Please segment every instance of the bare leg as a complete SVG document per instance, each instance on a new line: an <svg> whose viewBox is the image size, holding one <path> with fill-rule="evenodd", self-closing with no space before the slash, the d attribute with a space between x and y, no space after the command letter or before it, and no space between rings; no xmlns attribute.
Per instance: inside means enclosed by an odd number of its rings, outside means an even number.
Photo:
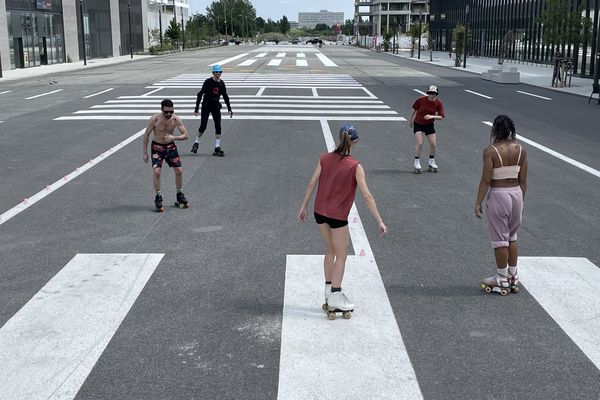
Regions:
<svg viewBox="0 0 600 400"><path fill-rule="evenodd" d="M495 256L497 267L498 269L502 269L507 268L507 266L509 255L509 247L501 247L493 249L495 250Z"/></svg>
<svg viewBox="0 0 600 400"><path fill-rule="evenodd" d="M508 253L508 265L513 267L517 266L519 249L517 241L511 241L513 242L509 242Z"/></svg>
<svg viewBox="0 0 600 400"><path fill-rule="evenodd" d="M175 169L174 167L175 177L176 187L177 189L181 189L182 187L182 174L183 170L182 167L176 167Z"/></svg>
<svg viewBox="0 0 600 400"><path fill-rule="evenodd" d="M325 281L331 282L334 268L335 255L332 237L331 228L326 224L319 224L319 229L322 236L326 244L326 251L324 261L324 271Z"/></svg>
<svg viewBox="0 0 600 400"><path fill-rule="evenodd" d="M416 132L415 135L416 144L415 147L415 157L420 157L420 155L423 143L423 133L421 132Z"/></svg>
<svg viewBox="0 0 600 400"><path fill-rule="evenodd" d="M345 265L348 251L349 239L349 228L346 224L343 228L331 229L332 242L335 254L335 258L332 277L331 276L332 287L341 287L341 285L345 269Z"/></svg>
<svg viewBox="0 0 600 400"><path fill-rule="evenodd" d="M153 168L153 180L154 188L156 192L160 191L161 184L160 180L161 174L161 168Z"/></svg>
<svg viewBox="0 0 600 400"><path fill-rule="evenodd" d="M427 135L427 137L429 144L429 154L430 156L434 156L436 151L436 134L429 134L431 135Z"/></svg>

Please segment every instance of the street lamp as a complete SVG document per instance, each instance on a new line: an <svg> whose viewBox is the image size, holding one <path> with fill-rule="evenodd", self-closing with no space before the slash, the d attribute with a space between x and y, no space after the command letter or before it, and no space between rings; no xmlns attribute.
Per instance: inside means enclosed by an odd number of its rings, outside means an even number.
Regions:
<svg viewBox="0 0 600 400"><path fill-rule="evenodd" d="M162 24L162 3L161 1L163 0L159 0L159 4L158 2L159 8L159 31L160 45L162 51L163 45Z"/></svg>
<svg viewBox="0 0 600 400"><path fill-rule="evenodd" d="M182 50L185 50L185 35L184 20L183 7L181 7L181 16L182 34Z"/></svg>
<svg viewBox="0 0 600 400"><path fill-rule="evenodd" d="M465 9L465 29L464 33L463 50L463 68L466 68L467 48L467 37L469 21L469 7L468 0L465 1L467 1Z"/></svg>
<svg viewBox="0 0 600 400"><path fill-rule="evenodd" d="M87 65L86 51L85 30L84 24L83 9L83 0L79 0L80 2L80 20L81 24L82 40L83 55L84 65Z"/></svg>
<svg viewBox="0 0 600 400"><path fill-rule="evenodd" d="M133 48L132 35L131 16L131 0L128 0L128 13L129 33L129 43L130 53L130 57L133 58Z"/></svg>
<svg viewBox="0 0 600 400"><path fill-rule="evenodd" d="M224 18L225 34L226 38L226 42L228 42L227 29L227 20L226 5L224 1L222 0L221 1L221 2L223 6Z"/></svg>
<svg viewBox="0 0 600 400"><path fill-rule="evenodd" d="M421 45L422 27L422 12L423 11L419 10L419 29L418 48L418 58L420 61Z"/></svg>

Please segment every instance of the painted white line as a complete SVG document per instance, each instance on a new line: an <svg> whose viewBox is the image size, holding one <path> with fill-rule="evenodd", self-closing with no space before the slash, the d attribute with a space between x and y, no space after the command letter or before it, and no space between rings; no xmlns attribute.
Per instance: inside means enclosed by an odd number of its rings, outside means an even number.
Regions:
<svg viewBox="0 0 600 400"><path fill-rule="evenodd" d="M417 89L414 89L412 90L420 94L425 96L427 95L426 93L422 91Z"/></svg>
<svg viewBox="0 0 600 400"><path fill-rule="evenodd" d="M237 60L246 56L250 54L248 53L244 53L239 55L222 60L211 64L209 64L209 66L220 65L224 65L233 61Z"/></svg>
<svg viewBox="0 0 600 400"><path fill-rule="evenodd" d="M93 115L89 116L65 116L56 118L53 120L62 121L71 121L94 120L114 121L135 120L148 121L149 115L121 116L113 116L107 115L103 116ZM294 115L277 116L271 115L258 116L254 115L238 115L237 112L233 119L244 120L263 120L304 121L318 121L324 117L317 115L310 116ZM327 116L326 119L332 121L380 121L403 122L407 120L403 117L366 116ZM179 115L182 120L198 121L198 117L191 115Z"/></svg>
<svg viewBox="0 0 600 400"><path fill-rule="evenodd" d="M261 58L265 57L265 56L269 53L261 53L257 55L254 57Z"/></svg>
<svg viewBox="0 0 600 400"><path fill-rule="evenodd" d="M350 99L363 100L368 101L372 99L377 99L377 97L357 96L319 96L319 99L333 99L346 100ZM260 97L263 99L312 99L314 100L314 96L304 96L300 95L296 96L292 95L268 95ZM236 99L237 98L256 98L256 95L229 95L230 99L232 98ZM196 96L182 96L174 95L170 97L171 99L196 99ZM119 96L118 99L143 99L143 97L139 96ZM148 98L161 99L165 98L162 96L148 96Z"/></svg>
<svg viewBox="0 0 600 400"><path fill-rule="evenodd" d="M293 114L313 114L317 113L326 114L377 114L379 115L384 114L397 114L397 111L366 111L358 112L355 110L330 110L322 109L313 111L304 109L298 110L289 109L285 110L269 109L238 109L235 114L242 113L267 113L282 114L286 113ZM150 110L135 109L129 110L107 109L100 110L94 109L82 110L72 113L77 115L86 114L100 114L107 113L115 115L119 114L123 114L146 113L149 119L156 111L149 109Z"/></svg>
<svg viewBox="0 0 600 400"><path fill-rule="evenodd" d="M155 93L156 93L161 90L165 88L161 86L158 87L154 90L151 91L147 93L142 95L142 97L150 96Z"/></svg>
<svg viewBox="0 0 600 400"><path fill-rule="evenodd" d="M6 91L0 92L0 95L4 94L12 92L10 91L12 90L8 90Z"/></svg>
<svg viewBox="0 0 600 400"><path fill-rule="evenodd" d="M5 121L0 121L0 123L3 123Z"/></svg>
<svg viewBox="0 0 600 400"><path fill-rule="evenodd" d="M600 343L598 336L600 329L600 320L598 312L600 305L600 269L586 258L556 257L519 257L519 273L520 281L527 290L545 310L560 326L590 360L600 370Z"/></svg>
<svg viewBox="0 0 600 400"><path fill-rule="evenodd" d="M364 95L361 100L322 100L322 97L317 98L311 97L304 99L297 100L288 98L284 100L287 103L324 104L332 103L335 104L343 103L348 104L383 104L383 101L379 100L375 100ZM260 95L258 94L253 96L242 98L236 100L236 105L242 102L248 102L253 104L260 103L280 103L282 99L272 99L262 95L263 92L259 91ZM103 104L156 104L160 102L154 99L148 100L141 100L108 100ZM178 108L182 105L195 105L195 100L191 99L186 100L177 100L175 104ZM265 87L260 89L263 90L267 88ZM234 96L229 96L230 98L234 98Z"/></svg>
<svg viewBox="0 0 600 400"><path fill-rule="evenodd" d="M337 104L333 103L323 104L316 103L312 104L277 103L262 103L252 101L245 103L235 102L236 109L240 107L284 108L308 108L331 109L389 109L389 105L381 104L372 105L368 104ZM133 108L146 109L155 112L160 112L160 107L158 107L154 104L103 104L91 106L91 109L110 109L105 112L112 112L112 110Z"/></svg>
<svg viewBox="0 0 600 400"><path fill-rule="evenodd" d="M308 65L308 61L305 59L297 59L296 62L296 66L301 67L307 67Z"/></svg>
<svg viewBox="0 0 600 400"><path fill-rule="evenodd" d="M364 88L362 88L365 93L369 96L369 98L377 99L377 98L372 92L367 89L363 87Z"/></svg>
<svg viewBox="0 0 600 400"><path fill-rule="evenodd" d="M550 98L546 97L522 91L517 91L515 92L530 96L546 100L553 100Z"/></svg>
<svg viewBox="0 0 600 400"><path fill-rule="evenodd" d="M15 400L44 400L49 399L62 400L73 399L162 259L163 254L78 254L0 329L0 398Z"/></svg>
<svg viewBox="0 0 600 400"><path fill-rule="evenodd" d="M262 96L262 95L264 92L266 88L267 87L261 87L257 93L256 96Z"/></svg>
<svg viewBox="0 0 600 400"><path fill-rule="evenodd" d="M579 168L597 177L600 177L600 171L586 165L582 163L564 155L536 142L525 137L518 133L517 134L517 140L521 141L539 149L578 168ZM493 123L489 121L481 121L485 124L489 126L493 126Z"/></svg>
<svg viewBox="0 0 600 400"><path fill-rule="evenodd" d="M306 58L306 57L305 53L297 53L297 58Z"/></svg>
<svg viewBox="0 0 600 400"><path fill-rule="evenodd" d="M319 59L325 66L332 67L337 67L337 65L331 60L328 57L321 53L317 53L316 55Z"/></svg>
<svg viewBox="0 0 600 400"><path fill-rule="evenodd" d="M280 52L282 53L279 53L275 56L278 58L283 58L287 55L286 54L285 52Z"/></svg>
<svg viewBox="0 0 600 400"><path fill-rule="evenodd" d="M60 89L56 90L49 92L33 96L26 98L27 100L36 98L52 94L62 91L64 89Z"/></svg>
<svg viewBox="0 0 600 400"><path fill-rule="evenodd" d="M226 82L228 88L259 88L264 86L268 87L284 89L311 88L316 85L313 83L296 83L298 84L284 83L279 84L277 83L265 84L265 82L258 82L255 84L230 84ZM326 86L317 86L322 89L339 89L360 90L364 89L359 84L337 85L328 85L322 84ZM175 86L167 86L171 89L192 89L197 88L202 85L186 85L184 86L179 85ZM282 59L274 59L267 64L270 66L280 66ZM155 88L154 86L146 87L147 88Z"/></svg>
<svg viewBox="0 0 600 400"><path fill-rule="evenodd" d="M250 60L246 60L239 64L237 65L240 66L250 66L259 60L253 59L248 59Z"/></svg>
<svg viewBox="0 0 600 400"><path fill-rule="evenodd" d="M61 179L46 187L46 188L30 197L25 199L17 205L0 215L0 226L6 222L36 203L66 184L114 153L144 134L145 128L136 133L100 155L67 175ZM65 117L55 118L55 120L64 120ZM148 119L148 116L145 116L140 119Z"/></svg>
<svg viewBox="0 0 600 400"><path fill-rule="evenodd" d="M106 93L114 89L115 88L110 88L108 89L107 89L103 91L89 95L84 97L84 99L90 98L101 94Z"/></svg>
<svg viewBox="0 0 600 400"><path fill-rule="evenodd" d="M468 90L465 89L465 93L466 92L485 98L488 99L492 99L494 98L474 91Z"/></svg>
<svg viewBox="0 0 600 400"><path fill-rule="evenodd" d="M374 257L355 206L353 206L349 218L350 233L354 250L360 255L348 257L344 285L357 307L350 320L329 321L321 308L323 301L323 256L299 255L288 255L286 261L286 275L282 326L278 399L357 399L366 397L376 399L422 399L422 395L384 286ZM320 120L328 150L332 150L334 145L333 138L326 120Z"/></svg>
<svg viewBox="0 0 600 400"><path fill-rule="evenodd" d="M270 66L279 66L281 64L282 60L280 59L273 59L269 61L267 65ZM231 85L228 86L231 87Z"/></svg>

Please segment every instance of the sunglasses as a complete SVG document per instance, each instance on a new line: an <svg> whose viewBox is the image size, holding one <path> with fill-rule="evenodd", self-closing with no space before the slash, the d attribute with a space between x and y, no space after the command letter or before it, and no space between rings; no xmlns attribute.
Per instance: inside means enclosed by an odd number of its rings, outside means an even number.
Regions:
<svg viewBox="0 0 600 400"><path fill-rule="evenodd" d="M166 115L174 114L174 110L172 111L162 111L163 114L168 114Z"/></svg>
<svg viewBox="0 0 600 400"><path fill-rule="evenodd" d="M214 71L213 74L218 74L219 75L223 73L221 72L220 72Z"/></svg>

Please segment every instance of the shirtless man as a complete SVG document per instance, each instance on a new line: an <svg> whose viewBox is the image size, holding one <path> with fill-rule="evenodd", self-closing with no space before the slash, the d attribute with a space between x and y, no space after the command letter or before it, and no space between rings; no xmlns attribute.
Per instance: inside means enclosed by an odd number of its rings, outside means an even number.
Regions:
<svg viewBox="0 0 600 400"><path fill-rule="evenodd" d="M161 113L154 114L150 119L144 134L143 145L143 160L147 163L149 158L147 150L150 134L154 132L151 148L153 175L153 181L155 192L155 201L156 211L160 212L164 211L162 204L162 196L160 190L160 183L161 171L163 160L166 160L167 164L174 169L177 192L177 200L176 205L182 208L188 208L188 202L182 191L182 164L174 141L186 140L189 133L178 116L174 114L174 107L173 103L170 99L166 99L161 102ZM177 126L181 134L177 136L172 134Z"/></svg>

